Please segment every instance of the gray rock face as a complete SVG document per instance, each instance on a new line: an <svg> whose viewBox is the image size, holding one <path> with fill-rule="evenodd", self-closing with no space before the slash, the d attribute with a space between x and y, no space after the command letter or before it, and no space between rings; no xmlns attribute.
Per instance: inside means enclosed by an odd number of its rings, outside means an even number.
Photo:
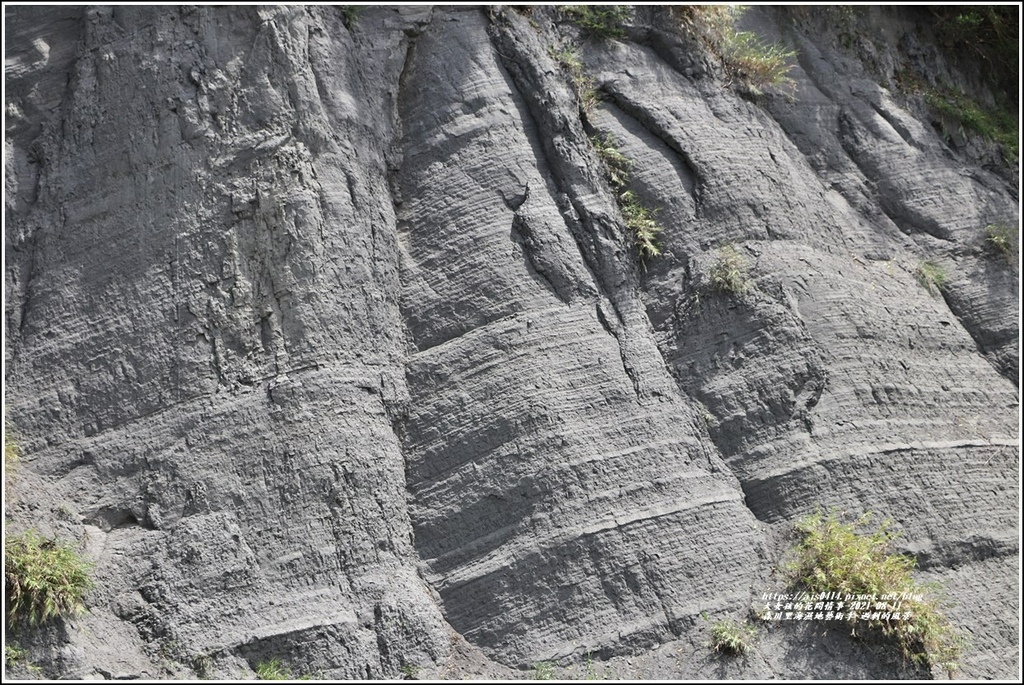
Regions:
<svg viewBox="0 0 1024 685"><path fill-rule="evenodd" d="M828 13L763 7L744 16L745 27L796 46L795 95L739 96L701 45L667 30L662 8L639 8L622 40L582 39L579 59L604 99L586 114L551 49L580 36L554 9L374 7L356 16L341 7L6 7L5 406L26 452L7 486L11 529L34 528L76 541L96 567L86 615L20 638L50 677L240 677L276 657L293 671L333 678L393 678L413 668L434 677L508 677L536 662L606 658L618 677L897 677L910 669L882 647L806 626L767 628L757 660L708 661L707 618L744 617L763 592L786 591L782 565L796 518L827 506L891 518L926 579L943 582L955 603L948 613L971 638L964 676L1008 678L1019 671L1019 510L1018 271L983 249L986 224L1019 222L1018 177L942 140L921 111L880 85L878 71L919 60L930 35L911 10L871 10L860 21L892 38L869 64L837 45ZM664 226L661 256L641 261L589 137L611 133L634 165L629 186ZM714 289L709 274L721 247L731 244L749 265L750 288L739 296ZM937 294L914 278L925 261L941 264L950 279ZM936 73L959 73L930 52Z"/></svg>

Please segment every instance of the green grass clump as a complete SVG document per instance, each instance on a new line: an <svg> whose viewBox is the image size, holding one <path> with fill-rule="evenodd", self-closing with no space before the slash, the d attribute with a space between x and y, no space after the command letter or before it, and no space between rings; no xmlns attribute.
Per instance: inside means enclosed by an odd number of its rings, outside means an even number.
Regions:
<svg viewBox="0 0 1024 685"><path fill-rule="evenodd" d="M579 109L583 114L589 114L600 99L600 94L593 80L586 72L577 46L565 46L559 49L549 47L549 53L561 66L569 78L576 96Z"/></svg>
<svg viewBox="0 0 1024 685"><path fill-rule="evenodd" d="M739 295L745 293L749 287L749 279L747 275L749 268L749 264L733 245L728 245L719 249L717 259L710 269L710 277L713 287L719 291Z"/></svg>
<svg viewBox="0 0 1024 685"><path fill-rule="evenodd" d="M338 6L342 14L342 20L345 27L350 30L355 26L361 16L368 8L368 6L358 6L349 5L345 6Z"/></svg>
<svg viewBox="0 0 1024 685"><path fill-rule="evenodd" d="M659 256L662 251L657 239L658 234L663 230L662 226L655 220L653 211L644 206L639 200L633 191L627 190L619 195L620 207L627 227L633 234L634 240L641 257L648 258Z"/></svg>
<svg viewBox="0 0 1024 685"><path fill-rule="evenodd" d="M17 644L12 642L5 643L5 663L8 667L12 667L23 661L25 661L27 657L27 652Z"/></svg>
<svg viewBox="0 0 1024 685"><path fill-rule="evenodd" d="M604 5L600 6L586 5L560 6L561 12L571 21L588 33L600 38L618 39L625 36L625 31L622 25L631 18L631 10L629 6Z"/></svg>
<svg viewBox="0 0 1024 685"><path fill-rule="evenodd" d="M915 271L915 275L920 283L927 288L930 293L938 293L946 289L948 281L948 276L944 268L940 265L932 261L924 261L919 264Z"/></svg>
<svg viewBox="0 0 1024 685"><path fill-rule="evenodd" d="M741 655L751 651L754 638L756 637L756 629L745 622L738 623L730 619L717 622L711 629L711 647L717 652L734 655Z"/></svg>
<svg viewBox="0 0 1024 685"><path fill-rule="evenodd" d="M268 661L258 663L255 668L257 678L261 680L288 680L292 679L290 670L283 666L279 659L272 659Z"/></svg>
<svg viewBox="0 0 1024 685"><path fill-rule="evenodd" d="M661 254L662 250L658 241L658 235L664 229L655 218L655 211L644 206L636 194L627 188L634 162L618 150L618 142L612 134L592 136L591 142L603 165L606 178L615 195L626 225L633 237L641 258L651 258Z"/></svg>
<svg viewBox="0 0 1024 685"><path fill-rule="evenodd" d="M290 670L282 664L280 660L275 658L268 661L258 663L255 668L257 679L264 680L311 680L313 676L308 674L298 677L293 676Z"/></svg>
<svg viewBox="0 0 1024 685"><path fill-rule="evenodd" d="M788 50L780 43L767 42L752 32L743 32L729 31L721 49L723 59L732 76L745 84L752 92L759 94L769 87L794 89L796 83L787 76L793 65L789 62L798 54L793 50Z"/></svg>
<svg viewBox="0 0 1024 685"><path fill-rule="evenodd" d="M592 136L590 140L599 157L604 165L606 178L613 189L618 190L624 189L629 182L633 161L629 158L618 150L618 142L612 134Z"/></svg>
<svg viewBox="0 0 1024 685"><path fill-rule="evenodd" d="M532 680L552 680L556 679L554 667L550 662L539 662L533 666Z"/></svg>
<svg viewBox="0 0 1024 685"><path fill-rule="evenodd" d="M20 535L11 535L5 538L5 578L7 601L7 615L9 624L25 623L33 627L58 617L72 617L85 612L83 598L92 585L90 578L91 568L74 549L53 539L44 539L31 530Z"/></svg>
<svg viewBox="0 0 1024 685"><path fill-rule="evenodd" d="M9 468L19 459L20 449L18 442L6 428L4 434L4 466Z"/></svg>
<svg viewBox="0 0 1024 685"><path fill-rule="evenodd" d="M407 680L416 680L422 668L417 664L405 664L398 669L402 675L402 679Z"/></svg>
<svg viewBox="0 0 1024 685"><path fill-rule="evenodd" d="M900 612L910 615L906 620L863 619L856 611L849 612L848 619L854 633L862 627L879 632L895 641L905 657L927 667L938 665L951 674L958 669L965 641L942 613L936 586L918 584L911 575L916 565L913 557L892 553L893 542L898 536L889 529L889 522L884 522L873 532L859 534L856 529L870 525L871 515L865 515L855 523L842 523L834 512L826 516L819 512L801 519L795 526L801 538L796 549L796 558L788 568L796 585L802 587L812 595L835 592L844 597L848 595L879 598L887 595L900 597Z"/></svg>
<svg viewBox="0 0 1024 685"><path fill-rule="evenodd" d="M1019 237L1017 231L1005 224L1000 223L988 224L985 229L986 239L986 243L993 251L1011 261L1018 251L1018 243Z"/></svg>
<svg viewBox="0 0 1024 685"><path fill-rule="evenodd" d="M720 59L731 79L746 86L752 93L759 94L771 87L793 91L796 84L788 75L793 66L792 61L797 55L796 51L787 49L782 43L766 41L753 32L736 31L735 22L747 8L740 6L704 5L680 5L671 7L670 12L679 31L695 37Z"/></svg>
<svg viewBox="0 0 1024 685"><path fill-rule="evenodd" d="M985 107L977 101L961 92L949 89L928 88L925 92L925 101L936 110L959 121L961 135L968 131L974 132L984 138L994 142L1001 147L1008 162L1015 163L1019 156L1019 118L1013 113L1005 109Z"/></svg>

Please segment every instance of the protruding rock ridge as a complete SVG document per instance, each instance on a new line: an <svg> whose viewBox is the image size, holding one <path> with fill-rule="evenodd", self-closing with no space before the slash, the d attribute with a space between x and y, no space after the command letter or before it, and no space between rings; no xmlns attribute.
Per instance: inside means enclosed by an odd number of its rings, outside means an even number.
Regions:
<svg viewBox="0 0 1024 685"><path fill-rule="evenodd" d="M25 292L20 308L8 301L8 378L11 415L24 435L32 469L50 481L39 510L22 521L87 537L98 588L60 663L63 675L82 677L112 666L74 646L119 619L182 674L201 656L212 673L230 674L281 657L293 670L342 678L393 677L406 662L443 663L451 642L440 612L418 575L406 503L403 458L390 422L407 398L398 296L397 243L385 161L395 120L395 92L408 41L402 28L415 29L420 11L366 17L366 36L350 32L335 8L112 8L87 10L82 44L66 94L30 145L43 159L37 199L22 212L8 213L8 265L31 264L31 277L7 292ZM142 653L128 649L113 662L138 675L161 674ZM76 513L68 523L51 523L46 511L68 501Z"/></svg>
<svg viewBox="0 0 1024 685"><path fill-rule="evenodd" d="M761 593L786 591L782 566L794 519L821 506L891 518L925 577L947 585L954 624L971 636L964 676L1009 678L1018 668L1019 271L985 244L986 225L1019 223L1018 180L980 145L942 137L921 102L893 87L897 70L934 62L935 74L969 89L976 75L935 52L926 13L900 7L863 10L840 29L830 9L754 8L740 26L798 49L794 93L739 94L707 46L674 30L666 8L635 7L620 39L584 33L556 7L6 7L5 403L26 455L9 483L9 525L75 540L96 569L85 617L18 638L48 677L248 677L259 664L277 658L294 675L352 678L506 676L540 661L607 659L616 677L892 678L912 674L896 655L819 626L764 626L754 659L732 661L709 654L707 629L719 617L745 618ZM662 224L662 256L641 260L590 137L609 134L632 165L628 187ZM744 262L745 292L715 288L710 269L728 251ZM572 53L600 99L586 110L561 64ZM922 263L947 275L941 291L919 282Z"/></svg>
<svg viewBox="0 0 1024 685"><path fill-rule="evenodd" d="M636 285L636 269L565 84L550 76L535 84L522 74L510 75L505 63L528 64L535 79L551 66L531 28L492 25L493 49L487 39L488 19L478 12L438 15L418 40L401 102L405 153L400 172L399 238L402 245L403 310L416 351L409 363L410 415L404 427L417 550L427 560L450 624L504 662L534 661L601 649L636 649L677 634L702 611L747 600L746 572L756 561L755 523L744 507L736 481L715 466L693 422L694 403L676 393L652 338ZM695 572L708 565L717 565L721 572L707 577ZM546 92L546 108L533 98Z"/></svg>

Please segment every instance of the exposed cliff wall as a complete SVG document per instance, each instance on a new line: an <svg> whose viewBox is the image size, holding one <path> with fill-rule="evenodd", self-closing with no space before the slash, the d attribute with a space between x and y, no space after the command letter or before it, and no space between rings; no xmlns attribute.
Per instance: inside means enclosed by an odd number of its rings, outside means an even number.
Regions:
<svg viewBox="0 0 1024 685"><path fill-rule="evenodd" d="M808 626L766 627L756 659L711 660L704 617L743 616L762 593L785 590L778 566L794 519L823 506L892 517L927 578L943 581L957 603L949 613L972 639L962 667L968 677L1009 677L1018 670L1018 271L984 249L986 224L1019 224L1018 178L981 145L954 145L931 126L921 102L881 87L880 78L925 58L935 73L970 79L928 46L928 22L912 10L874 10L850 25L851 36L878 30L878 41L844 51L828 11L759 9L743 18L749 27L797 47L796 94L739 95L704 45L673 30L663 8L639 8L619 41L588 38L551 8L524 13L492 8L372 8L355 18L338 7L68 8L7 8L8 85L5 167L6 407L26 449L7 502L12 528L33 527L78 541L97 567L87 615L22 637L51 675L238 675L275 656L300 672L343 678L393 677L414 664L431 674L510 674L508 668L591 654L613 659L618 676L892 677L908 668L881 647ZM629 186L664 226L661 256L640 260L589 137L611 133L634 165ZM586 113L551 50L572 40L602 102ZM718 292L708 275L720 248L732 243L751 267L744 294ZM941 263L949 283L937 294L914 277L921 262Z"/></svg>

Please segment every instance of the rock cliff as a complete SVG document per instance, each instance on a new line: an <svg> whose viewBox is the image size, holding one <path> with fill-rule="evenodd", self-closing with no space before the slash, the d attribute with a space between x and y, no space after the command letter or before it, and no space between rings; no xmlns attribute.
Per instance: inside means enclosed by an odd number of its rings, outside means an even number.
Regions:
<svg viewBox="0 0 1024 685"><path fill-rule="evenodd" d="M789 89L745 87L669 8L635 7L612 38L594 35L555 7L6 7L5 250L5 406L24 453L8 474L7 525L73 540L95 568L86 613L17 637L48 677L246 677L262 662L278 658L295 674L374 679L407 675L511 677L542 661L577 670L588 660L616 677L925 677L886 646L819 624L765 624L753 657L717 658L706 645L713 620L745 617L765 592L782 592L794 521L821 508L889 517L924 579L940 581L954 602L947 613L969 639L961 670L969 678L1019 675L1019 272L986 242L986 226L1019 226L1019 173L1005 150L950 123L898 80L915 72L991 101L983 67L937 49L935 19L923 8L753 8L738 26L795 49ZM661 225L659 256L639 255L595 135L631 161L627 188ZM712 275L728 253L744 286L729 293Z"/></svg>

